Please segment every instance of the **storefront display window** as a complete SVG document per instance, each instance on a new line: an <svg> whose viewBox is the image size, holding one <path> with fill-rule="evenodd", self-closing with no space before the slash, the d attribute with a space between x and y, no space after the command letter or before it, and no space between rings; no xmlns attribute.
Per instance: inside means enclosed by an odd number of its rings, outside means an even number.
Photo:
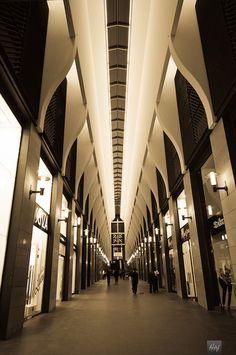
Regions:
<svg viewBox="0 0 236 355"><path fill-rule="evenodd" d="M222 297L222 289L220 281L221 276L232 272L231 265L231 259L229 249L227 234L225 228L224 217L222 211L222 207L219 192L213 190L212 182L212 178L214 175L217 179L217 174L215 170L214 160L211 155L206 162L202 167L201 171L204 191L206 209L208 221L208 225L211 237L212 250L214 257L215 271L217 275L220 294ZM236 304L235 296L236 295L232 294L232 300L231 305L235 306Z"/></svg>
<svg viewBox="0 0 236 355"><path fill-rule="evenodd" d="M76 274L76 262L77 254L75 250L73 250L73 256L72 271L72 294L76 293L75 292L75 288Z"/></svg>
<svg viewBox="0 0 236 355"><path fill-rule="evenodd" d="M169 261L169 269L170 281L171 291L176 292L176 275L175 268L174 255L173 248L172 229L172 224L171 224L169 211L167 211L164 218L166 226L166 232L167 242L169 253L168 257Z"/></svg>
<svg viewBox="0 0 236 355"><path fill-rule="evenodd" d="M46 253L47 243L47 234L35 226L33 228L33 232L31 246L30 260L28 274L26 297L25 318L28 318L40 312L41 312L42 299L43 293L44 278L45 272Z"/></svg>
<svg viewBox="0 0 236 355"><path fill-rule="evenodd" d="M194 273L194 269L192 253L192 247L191 243L189 225L188 220L189 222L189 217L187 211L187 207L186 200L185 191L183 190L177 199L178 216L179 222L180 231L180 235L182 247L182 251L184 267L185 274L186 288L187 293L188 297L196 297L196 287Z"/></svg>
<svg viewBox="0 0 236 355"><path fill-rule="evenodd" d="M44 181L44 194L36 197L36 204L34 222L32 237L30 257L27 284L26 294L25 317L27 319L41 312L42 308L42 304L44 281L46 260L46 256L48 235L48 224L50 208L52 184L52 175L41 158L40 160L38 175L41 179L37 183L37 191L41 186L43 179Z"/></svg>
<svg viewBox="0 0 236 355"><path fill-rule="evenodd" d="M13 197L19 150L21 138L21 127L17 120L1 95L0 96L0 196L1 200L0 207L0 287L1 289L2 276L4 264L7 241Z"/></svg>
<svg viewBox="0 0 236 355"><path fill-rule="evenodd" d="M79 220L77 218L73 219L76 221L74 226L73 227L73 242L74 246L77 246L77 236L79 225L78 227L76 222Z"/></svg>
<svg viewBox="0 0 236 355"><path fill-rule="evenodd" d="M61 208L62 214L61 218L63 219L69 217L67 216L68 214L68 202L65 196L63 194L62 199L62 206ZM66 237L67 233L67 224L65 220L64 220L60 222L60 234Z"/></svg>
<svg viewBox="0 0 236 355"><path fill-rule="evenodd" d="M57 284L57 288L56 299L57 301L61 301L63 298L63 288L64 276L65 258L65 254L63 255L59 255L58 264Z"/></svg>
<svg viewBox="0 0 236 355"><path fill-rule="evenodd" d="M78 249L77 236L79 231L80 225L80 217L76 217L78 216L76 214L74 218L73 234L73 256L72 273L72 294L76 293L75 292L76 276L76 265L77 261Z"/></svg>
<svg viewBox="0 0 236 355"><path fill-rule="evenodd" d="M68 218L68 202L65 196L63 194L62 198L61 213L61 217L62 221L60 221L60 242L59 249L58 266L57 285L56 300L58 301L62 301L63 299L64 276L65 261L66 249L67 223L66 219Z"/></svg>
<svg viewBox="0 0 236 355"><path fill-rule="evenodd" d="M52 187L52 176L50 172L42 159L40 159L39 167L38 172L37 190L38 190L42 187L44 188L44 192L43 195L37 194L36 195L36 203L42 208L49 214L50 212L51 195Z"/></svg>

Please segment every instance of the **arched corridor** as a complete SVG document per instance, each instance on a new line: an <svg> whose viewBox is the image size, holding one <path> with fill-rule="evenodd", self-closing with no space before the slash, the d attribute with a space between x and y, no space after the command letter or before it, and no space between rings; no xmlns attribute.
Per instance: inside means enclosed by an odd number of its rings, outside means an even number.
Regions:
<svg viewBox="0 0 236 355"><path fill-rule="evenodd" d="M108 354L141 354L201 353L207 351L207 340L217 342L209 343L209 351L219 352L222 340L224 353L234 349L236 299L236 9L235 0L0 0L0 350L36 354L38 347L47 354L69 352ZM133 297L127 275L131 276L135 293L135 280L139 279L138 295ZM110 289L106 285L105 276L111 277Z"/></svg>
<svg viewBox="0 0 236 355"><path fill-rule="evenodd" d="M235 333L235 314L207 313L196 303L180 299L176 294L169 294L163 291L157 294L149 294L147 284L141 281L139 285L137 295L132 294L130 280L119 280L117 286L113 277L109 288L105 281L101 281L76 297L71 302L63 303L53 313L41 315L35 318L30 322L26 322L21 336L9 341L0 344L0 354L5 355L28 355L35 354L48 355L53 354L62 355L67 354L74 355L78 354L89 355L93 353L107 355L118 355L123 354L136 355L169 354L194 355L207 354L207 340L213 340L217 339L222 341L222 355L233 355L236 344Z"/></svg>

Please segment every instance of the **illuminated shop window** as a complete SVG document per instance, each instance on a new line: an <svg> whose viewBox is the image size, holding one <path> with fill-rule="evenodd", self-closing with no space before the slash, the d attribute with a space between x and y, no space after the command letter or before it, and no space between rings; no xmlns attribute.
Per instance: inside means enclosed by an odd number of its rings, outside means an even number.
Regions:
<svg viewBox="0 0 236 355"><path fill-rule="evenodd" d="M0 94L0 194L1 198L0 209L0 286L1 288L2 275L4 264L10 219L12 204L15 182L21 135L21 127L17 120Z"/></svg>

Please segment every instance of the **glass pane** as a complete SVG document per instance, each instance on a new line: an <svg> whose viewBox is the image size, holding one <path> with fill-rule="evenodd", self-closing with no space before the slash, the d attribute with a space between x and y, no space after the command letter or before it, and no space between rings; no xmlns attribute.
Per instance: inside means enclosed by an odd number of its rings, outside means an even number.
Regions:
<svg viewBox="0 0 236 355"><path fill-rule="evenodd" d="M0 209L0 286L1 288L2 275L4 264L8 231L10 219L13 195L14 190L16 173L19 151L21 136L21 127L1 95L0 96L0 194L1 198Z"/></svg>

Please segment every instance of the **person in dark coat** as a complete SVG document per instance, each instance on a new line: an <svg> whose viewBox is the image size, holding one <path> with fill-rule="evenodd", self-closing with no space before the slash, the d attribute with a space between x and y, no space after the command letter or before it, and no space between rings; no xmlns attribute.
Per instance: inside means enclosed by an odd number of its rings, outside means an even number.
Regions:
<svg viewBox="0 0 236 355"><path fill-rule="evenodd" d="M219 276L219 282L222 288L222 301L221 305L222 309L225 309L226 294L228 289L228 301L227 306L228 304L228 309L230 309L231 302L232 288L232 283L231 279L230 270L226 268L224 273L222 269L220 269Z"/></svg>
<svg viewBox="0 0 236 355"><path fill-rule="evenodd" d="M151 269L148 275L149 291L150 293L154 292L154 278L155 276L153 271Z"/></svg>
<svg viewBox="0 0 236 355"><path fill-rule="evenodd" d="M111 273L109 269L108 269L106 274L107 280L107 285L110 286L110 279Z"/></svg>
<svg viewBox="0 0 236 355"><path fill-rule="evenodd" d="M158 293L158 287L159 275L159 271L154 268L154 272L152 273L154 273L153 288L154 293Z"/></svg>
<svg viewBox="0 0 236 355"><path fill-rule="evenodd" d="M138 273L136 269L137 268L134 268L132 273L131 274L132 286L132 290L135 295L137 293L138 279Z"/></svg>

